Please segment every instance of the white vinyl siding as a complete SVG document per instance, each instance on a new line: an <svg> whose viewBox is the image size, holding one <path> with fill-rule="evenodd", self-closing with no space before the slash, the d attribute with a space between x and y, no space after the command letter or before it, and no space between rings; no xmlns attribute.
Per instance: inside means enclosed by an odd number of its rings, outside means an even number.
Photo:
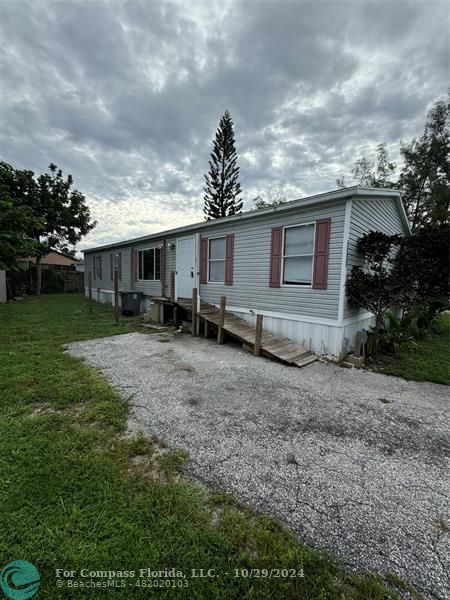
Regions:
<svg viewBox="0 0 450 600"><path fill-rule="evenodd" d="M389 198L361 199L355 198L352 202L349 237L347 251L347 278L353 266L358 266L362 264L362 259L357 250L357 243L359 238L371 231L380 231L390 235L396 234L405 235L405 228L401 219L396 200ZM345 297L344 310L344 318L349 318L359 315L361 311L348 305L347 299Z"/></svg>
<svg viewBox="0 0 450 600"><path fill-rule="evenodd" d="M255 310L262 310L320 318L337 319L345 199L323 204L285 212L259 216L240 222L211 223L207 228L201 230L201 235L213 239L234 233L233 286L227 286L223 283L200 284L200 295L202 300L213 303L220 303L220 296L227 296L227 306L240 306ZM271 235L272 227L285 227L291 225L307 224L323 218L331 218L330 248L329 252L328 285L326 290L318 290L306 285L289 285L278 288L269 288L269 279ZM164 237L155 240L143 241L139 245L122 246L116 247L122 251L122 276L121 289L126 290L131 289L143 292L146 296L170 295L170 273L176 269L176 248L169 245L177 241L175 237L165 238L165 264L164 291L160 281L135 281L131 271L131 252L133 247L138 251L162 245ZM113 283L109 277L109 270L104 268L102 282L94 282L93 286L113 290ZM112 248L104 251L105 258L116 249ZM86 253L86 260L99 252ZM191 233L197 233L194 226Z"/></svg>
<svg viewBox="0 0 450 600"><path fill-rule="evenodd" d="M342 268L350 272L352 265L362 263L356 251L357 238L372 230L405 234L405 229L396 200L382 196L374 197L368 193L353 196L347 224L349 239L344 249L343 245L346 197L336 198L307 206L298 205L294 208L262 214L257 211L249 218L213 221L204 226L192 226L188 231L190 235L198 234L212 240L234 233L233 286L225 286L221 272L220 281L199 285L199 293L202 301L218 304L221 296L226 296L227 307L234 307L238 313L254 323L254 313L264 312L264 328L275 334L288 337L321 354L340 354L343 347L350 349L355 332L370 322L359 311L355 311L344 304L344 318L356 320L345 328L345 332L338 326L339 302ZM119 289L140 291L147 297L169 296L171 272L176 270L176 250L177 234L172 232L167 239L164 232L159 236L142 239L137 243L120 244L104 250L95 250L85 253L86 273L94 273L94 257L102 257L102 280L92 280L94 298L101 298L114 290L109 267L110 254L120 250L122 254L122 280ZM284 263L286 259L300 259L308 245L295 238L282 241L282 261L279 288L270 288L269 283L272 228L293 229L323 219L331 219L328 264L328 282L326 290L316 289L309 285L283 284ZM135 280L135 275L131 272L132 252L164 246L165 269L159 280ZM301 261L291 260L293 271L287 270L288 279L306 279L306 269L302 270ZM223 249L221 254L215 253L215 261L224 261ZM185 229L178 237L188 235ZM215 270L212 278L220 277ZM347 261L342 265L343 255Z"/></svg>
<svg viewBox="0 0 450 600"><path fill-rule="evenodd" d="M337 319L339 294L345 205L345 199L301 209L297 207L291 211L269 214L239 222L230 223L224 222L216 225L212 221L210 232L202 231L204 237L217 237L221 235L234 234L233 276L233 286L216 283L200 284L200 298L206 302L218 304L222 295L227 297L227 306L244 307L255 311L262 310L327 319ZM323 218L331 218L328 272L328 284L326 290L315 289L307 285L283 285L279 288L269 288L270 255L272 228L311 223Z"/></svg>
<svg viewBox="0 0 450 600"><path fill-rule="evenodd" d="M120 268L121 277L119 280L120 289L130 289L130 256L130 248L126 247L106 250L101 253L85 253L85 286L88 286L88 273L92 272L92 283L93 289L113 290L114 286L113 279L111 279L111 272L110 263L112 254L120 260L121 270ZM101 258L102 262L102 279L94 278L95 262L97 258Z"/></svg>

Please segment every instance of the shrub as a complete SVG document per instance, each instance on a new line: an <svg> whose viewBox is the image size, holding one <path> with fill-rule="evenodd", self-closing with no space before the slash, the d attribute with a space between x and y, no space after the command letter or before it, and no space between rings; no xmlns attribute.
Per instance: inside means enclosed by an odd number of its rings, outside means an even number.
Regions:
<svg viewBox="0 0 450 600"><path fill-rule="evenodd" d="M363 266L353 266L347 285L347 295L350 305L367 310L375 315L375 330L380 331L385 328L385 319L388 310L400 302L402 294L402 289L393 273L393 263L402 238L396 235L389 235L375 231L364 235L358 242L358 251L362 256L364 260Z"/></svg>
<svg viewBox="0 0 450 600"><path fill-rule="evenodd" d="M380 232L370 232L358 240L358 251L364 259L362 267L354 266L347 282L347 294L349 302L352 306L365 309L375 314L375 325L368 330L366 353L373 356L379 352L396 352L401 341L409 338L420 337L432 328L439 313L449 307L449 245L450 235L449 224L425 226L410 237L404 238L396 235L390 236ZM402 320L398 319L388 310L395 307L402 309Z"/></svg>
<svg viewBox="0 0 450 600"><path fill-rule="evenodd" d="M449 307L449 250L450 230L449 223L425 226L410 237L405 239L401 245L394 266L394 274L404 291L404 298L405 318L412 324L416 324L419 329L428 328L439 312Z"/></svg>

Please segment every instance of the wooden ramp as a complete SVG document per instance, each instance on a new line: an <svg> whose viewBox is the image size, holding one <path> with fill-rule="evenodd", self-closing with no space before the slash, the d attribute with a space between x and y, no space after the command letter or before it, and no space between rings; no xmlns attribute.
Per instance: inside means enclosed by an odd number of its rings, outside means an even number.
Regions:
<svg viewBox="0 0 450 600"><path fill-rule="evenodd" d="M261 354L299 367L303 367L317 360L315 355L300 345L286 338L275 336L268 332L261 331L259 341L257 341L257 327L227 311L223 315L223 325L221 325L221 311L215 306L202 302L196 316L204 322L205 337L209 336L210 324L219 330L218 339L220 344L220 329L248 346L257 354ZM192 301L179 299L175 303L186 310L192 312ZM197 327L196 319L193 318L193 329ZM256 353L255 344L259 344Z"/></svg>

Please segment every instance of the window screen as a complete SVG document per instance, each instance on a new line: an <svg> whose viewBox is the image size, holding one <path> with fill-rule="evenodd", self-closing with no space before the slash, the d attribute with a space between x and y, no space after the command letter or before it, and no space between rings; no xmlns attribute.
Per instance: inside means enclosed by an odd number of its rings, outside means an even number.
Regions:
<svg viewBox="0 0 450 600"><path fill-rule="evenodd" d="M312 281L312 270L314 246L314 234L315 228L314 224L291 227L284 228L283 279L283 284L288 285L310 285Z"/></svg>
<svg viewBox="0 0 450 600"><path fill-rule="evenodd" d="M225 279L225 269L226 247L226 240L224 236L223 238L209 239L209 253L208 257L209 267L209 282L219 282L223 283Z"/></svg>

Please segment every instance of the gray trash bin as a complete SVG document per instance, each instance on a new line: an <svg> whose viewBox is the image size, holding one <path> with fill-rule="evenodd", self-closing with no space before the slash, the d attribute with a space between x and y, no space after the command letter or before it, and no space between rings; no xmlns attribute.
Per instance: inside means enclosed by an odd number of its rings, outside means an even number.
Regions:
<svg viewBox="0 0 450 600"><path fill-rule="evenodd" d="M121 309L122 315L129 316L134 316L140 314L140 309L142 294L142 292L130 291L120 291L121 299Z"/></svg>

